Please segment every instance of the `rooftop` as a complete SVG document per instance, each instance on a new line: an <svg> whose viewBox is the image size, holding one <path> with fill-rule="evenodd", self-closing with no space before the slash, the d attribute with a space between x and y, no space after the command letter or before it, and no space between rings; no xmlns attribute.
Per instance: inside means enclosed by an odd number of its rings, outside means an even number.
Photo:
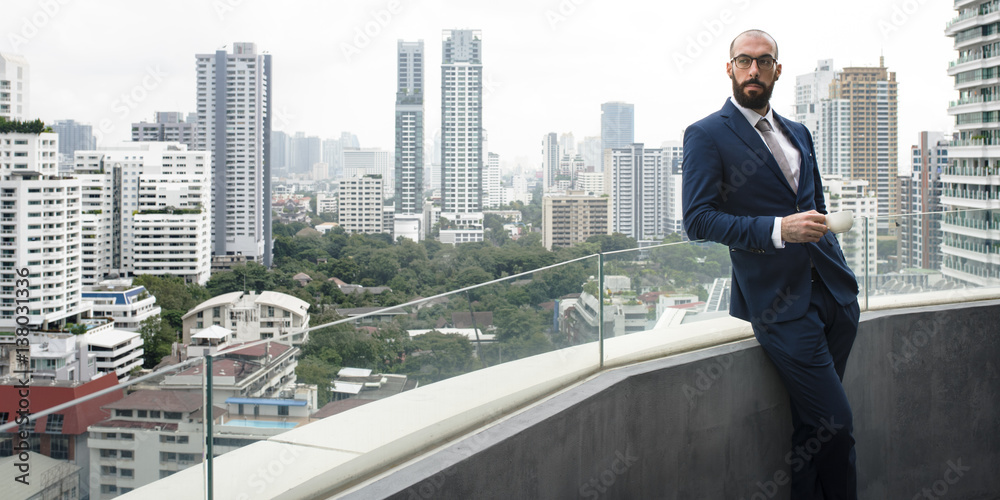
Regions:
<svg viewBox="0 0 1000 500"><path fill-rule="evenodd" d="M156 410L189 413L201 408L203 404L203 396L198 393L185 391L163 390L139 390L116 402L103 406L103 408L111 410L119 409L126 410Z"/></svg>

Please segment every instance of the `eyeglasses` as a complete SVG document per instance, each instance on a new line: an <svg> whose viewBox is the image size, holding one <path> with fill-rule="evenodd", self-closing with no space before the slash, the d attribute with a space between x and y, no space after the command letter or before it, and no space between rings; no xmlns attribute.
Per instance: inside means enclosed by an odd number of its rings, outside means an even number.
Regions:
<svg viewBox="0 0 1000 500"><path fill-rule="evenodd" d="M752 57L745 55L739 55L732 59L738 69L749 69L753 61L757 61L758 68L762 70L767 70L772 68L776 63L776 59L768 55L757 57Z"/></svg>

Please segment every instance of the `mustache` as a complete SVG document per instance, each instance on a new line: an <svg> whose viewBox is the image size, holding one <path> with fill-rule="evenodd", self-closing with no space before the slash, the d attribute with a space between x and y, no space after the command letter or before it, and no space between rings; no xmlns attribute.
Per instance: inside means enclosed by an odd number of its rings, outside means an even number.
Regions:
<svg viewBox="0 0 1000 500"><path fill-rule="evenodd" d="M762 87L766 87L759 79L753 78L755 79L748 80L740 84L741 88L745 88L747 86L751 84L755 84L760 86Z"/></svg>

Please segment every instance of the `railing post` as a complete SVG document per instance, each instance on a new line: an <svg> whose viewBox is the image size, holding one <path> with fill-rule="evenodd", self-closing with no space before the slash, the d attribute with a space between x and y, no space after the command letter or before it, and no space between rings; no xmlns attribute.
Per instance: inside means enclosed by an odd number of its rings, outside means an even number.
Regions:
<svg viewBox="0 0 1000 500"><path fill-rule="evenodd" d="M213 500L213 485L214 481L213 474L213 422L214 418L213 403L213 357L210 355L205 355L206 382L205 407L203 410L203 418L206 434L206 500Z"/></svg>
<svg viewBox="0 0 1000 500"><path fill-rule="evenodd" d="M599 282L599 291L598 295L599 303L598 311L599 315L599 323L598 327L599 343L600 368L603 369L604 365L604 305L603 301L604 283L604 254L599 252L598 257L599 268L598 272Z"/></svg>
<svg viewBox="0 0 1000 500"><path fill-rule="evenodd" d="M869 236L868 225L869 217L863 217L864 241L864 277L865 281L864 294L864 302L866 312L869 306L869 288L871 285L872 279L869 275L869 257L870 253L869 244Z"/></svg>

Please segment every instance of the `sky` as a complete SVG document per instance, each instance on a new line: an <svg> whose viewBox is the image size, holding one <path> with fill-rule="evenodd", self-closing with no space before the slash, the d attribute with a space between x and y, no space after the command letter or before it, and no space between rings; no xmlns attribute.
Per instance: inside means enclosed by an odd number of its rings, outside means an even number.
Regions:
<svg viewBox="0 0 1000 500"><path fill-rule="evenodd" d="M775 110L787 116L793 111L795 76L813 71L819 59L833 59L835 67L877 66L881 55L899 83L899 155L905 171L910 148L921 130L951 132L955 120L947 115L947 105L958 96L947 73L948 62L957 58L951 39L944 35L945 24L957 15L950 2L923 0L842 0L834 3L775 0L646 1L628 0L510 0L502 2L471 0L287 0L105 0L86 2L75 0L5 1L0 19L0 52L23 54L31 70L30 114L44 120L72 119L93 125L101 146L128 139L131 122L152 121L154 111L195 111L195 54L208 54L237 42L253 42L273 57L274 129L328 138L347 130L357 135L362 146L393 150L396 41L425 40L425 127L429 140L440 124L441 32L445 29L482 29L485 90L483 117L490 152L500 153L504 165L540 166L543 134L572 132L577 140L600 134L600 104L614 100L635 104L635 140L657 148L663 141L680 140L684 127L721 107L732 90L725 68L730 40L747 28L767 30L777 40L783 72L771 100Z"/></svg>

